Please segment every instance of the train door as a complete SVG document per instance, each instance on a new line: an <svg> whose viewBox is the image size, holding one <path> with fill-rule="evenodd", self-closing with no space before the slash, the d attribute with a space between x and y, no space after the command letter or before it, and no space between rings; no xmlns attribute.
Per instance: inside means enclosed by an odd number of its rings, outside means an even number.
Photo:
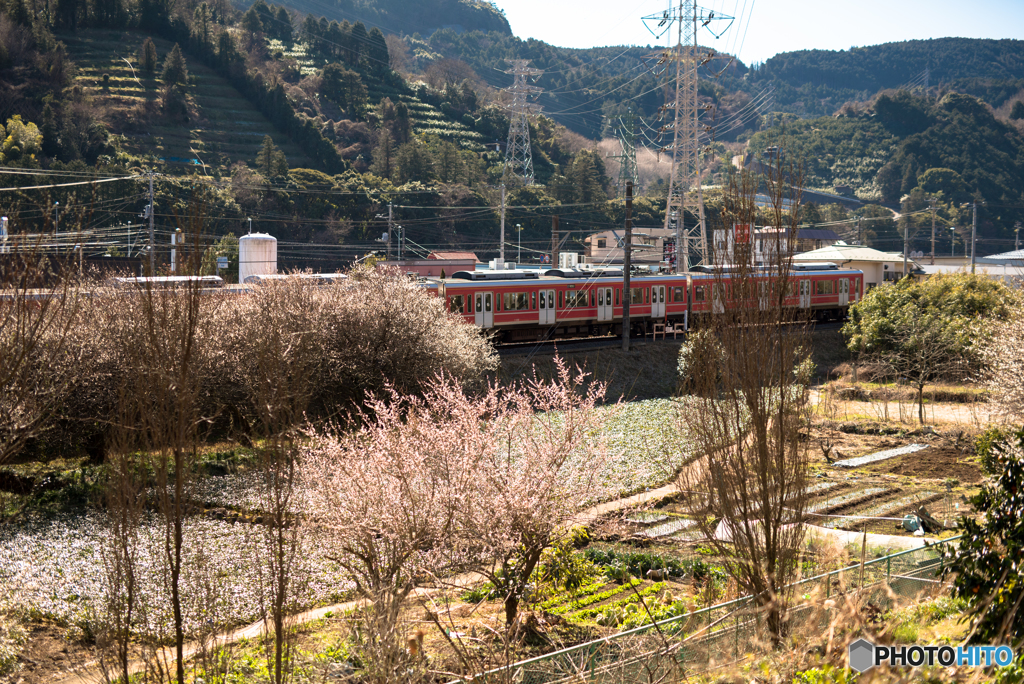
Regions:
<svg viewBox="0 0 1024 684"><path fill-rule="evenodd" d="M849 279L839 279L838 283L839 291L839 306L847 306L849 303Z"/></svg>
<svg viewBox="0 0 1024 684"><path fill-rule="evenodd" d="M652 287L651 296L651 315L652 319L664 318L666 313L666 286L662 285L656 285Z"/></svg>
<svg viewBox="0 0 1024 684"><path fill-rule="evenodd" d="M811 280L807 279L803 279L799 281L800 295L799 300L799 306L802 308L810 308L811 304Z"/></svg>
<svg viewBox="0 0 1024 684"><path fill-rule="evenodd" d="M763 311L767 309L770 303L769 288L769 281L760 281L758 284L758 293L759 309Z"/></svg>
<svg viewBox="0 0 1024 684"><path fill-rule="evenodd" d="M597 289L597 302L598 322L610 321L613 319L613 297L612 288L606 288L602 287Z"/></svg>
<svg viewBox="0 0 1024 684"><path fill-rule="evenodd" d="M541 290L538 295L539 299L538 305L539 325L554 325L556 320L555 295L555 290Z"/></svg>
<svg viewBox="0 0 1024 684"><path fill-rule="evenodd" d="M476 292L474 299L474 313L476 325L485 329L493 327L494 321L494 308L493 293L489 292Z"/></svg>

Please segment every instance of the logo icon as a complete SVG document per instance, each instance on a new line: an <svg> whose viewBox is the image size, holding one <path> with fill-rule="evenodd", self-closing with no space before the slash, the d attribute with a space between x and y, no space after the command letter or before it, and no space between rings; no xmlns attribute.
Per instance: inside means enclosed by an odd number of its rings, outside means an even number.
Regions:
<svg viewBox="0 0 1024 684"><path fill-rule="evenodd" d="M859 673L863 673L870 669L874 666L874 645L870 642L864 639L858 639L850 644L848 648L849 667Z"/></svg>

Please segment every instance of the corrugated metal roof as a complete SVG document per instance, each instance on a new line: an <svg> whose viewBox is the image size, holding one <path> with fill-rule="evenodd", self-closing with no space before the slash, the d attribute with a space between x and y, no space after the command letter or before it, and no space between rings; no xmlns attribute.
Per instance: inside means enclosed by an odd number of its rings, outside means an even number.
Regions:
<svg viewBox="0 0 1024 684"><path fill-rule="evenodd" d="M902 261L904 256L900 253L882 252L869 247L858 245L847 245L840 242L826 247L794 255L794 260L801 261L860 261L883 262Z"/></svg>

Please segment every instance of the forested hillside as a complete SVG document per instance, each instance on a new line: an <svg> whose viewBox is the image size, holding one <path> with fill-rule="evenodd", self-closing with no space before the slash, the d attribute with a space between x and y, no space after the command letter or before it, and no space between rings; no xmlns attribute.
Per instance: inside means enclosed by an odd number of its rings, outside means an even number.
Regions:
<svg viewBox="0 0 1024 684"><path fill-rule="evenodd" d="M659 80L657 51L642 47L569 50L511 36L501 13L491 3L439 0L408 6L388 0L340 1L329 9L338 20L258 0L242 11L223 1L178 3L167 0L10 0L0 13L0 123L6 128L0 163L64 174L126 175L157 171L157 212L167 233L199 197L211 232L220 235L248 228L247 218L294 246L315 241L317 252L290 246L294 265L328 268L379 247L389 202L416 255L440 247L474 248L483 259L497 253L502 152L509 125L500 89L511 82L506 59L525 58L539 69L544 113L530 123L536 186L508 185L507 247L522 245L524 259L550 249L551 216L560 215L567 249L579 249L586 233L620 224L622 216L605 162L618 143L597 147L630 108L640 116L636 143L656 151L661 143L657 113L667 95ZM720 54L701 68L699 95L705 106L705 183L725 184L735 157L752 159L770 145L782 144L807 188L824 191L848 187L855 215L870 219L865 236L888 248L899 248L899 232L920 216L892 223L889 207L919 210L931 195L941 199L940 219L964 227L964 201L986 199L978 218L985 251L1000 251L1024 204L1024 91L1020 90L1022 42L947 40L890 44L835 53L787 53L753 69ZM62 225L116 226L138 221L147 184L141 178L103 185L26 191L0 196L0 211L38 230L60 218ZM662 224L665 187L653 151L633 214L639 227ZM804 211L808 223L850 219L850 209L836 204ZM7 186L39 185L32 176L4 174ZM722 199L709 189L708 214L714 221ZM919 61L929 68L929 88L918 75ZM392 18L399 33L382 30ZM111 254L131 250L112 243Z"/></svg>

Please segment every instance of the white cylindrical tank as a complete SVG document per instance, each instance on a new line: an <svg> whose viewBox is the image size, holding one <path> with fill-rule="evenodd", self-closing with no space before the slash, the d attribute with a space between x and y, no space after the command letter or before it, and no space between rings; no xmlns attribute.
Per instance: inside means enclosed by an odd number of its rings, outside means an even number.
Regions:
<svg viewBox="0 0 1024 684"><path fill-rule="evenodd" d="M246 234L239 238L239 283L246 283L251 275L272 275L277 273L277 239L270 235L261 233Z"/></svg>

